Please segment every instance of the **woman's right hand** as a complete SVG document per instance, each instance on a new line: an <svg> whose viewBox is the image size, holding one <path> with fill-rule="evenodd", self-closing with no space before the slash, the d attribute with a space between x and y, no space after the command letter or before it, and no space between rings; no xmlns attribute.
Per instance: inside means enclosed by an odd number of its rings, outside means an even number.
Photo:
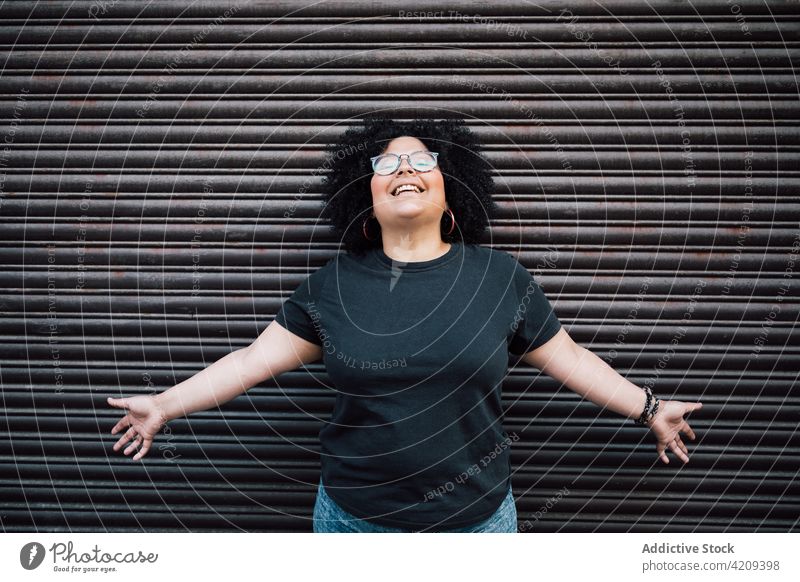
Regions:
<svg viewBox="0 0 800 582"><path fill-rule="evenodd" d="M114 407L124 409L128 412L111 430L112 435L127 427L128 429L113 446L113 450L117 451L129 441L134 440L124 451L125 456L135 449L137 445L141 445L140 449L131 460L137 460L145 456L149 450L154 436L166 422L163 412L153 395L145 395L125 398L108 398L107 403Z"/></svg>

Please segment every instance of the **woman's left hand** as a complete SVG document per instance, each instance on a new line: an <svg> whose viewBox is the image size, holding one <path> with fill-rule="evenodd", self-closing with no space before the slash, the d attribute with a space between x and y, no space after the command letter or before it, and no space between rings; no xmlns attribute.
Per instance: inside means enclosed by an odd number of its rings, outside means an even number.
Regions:
<svg viewBox="0 0 800 582"><path fill-rule="evenodd" d="M702 403L698 402L691 403L674 400L661 400L658 412L647 424L658 440L657 451L661 460L665 463L669 463L665 450L668 446L684 463L689 462L688 451L680 436L681 432L685 433L691 440L695 440L696 435L682 415L702 408Z"/></svg>

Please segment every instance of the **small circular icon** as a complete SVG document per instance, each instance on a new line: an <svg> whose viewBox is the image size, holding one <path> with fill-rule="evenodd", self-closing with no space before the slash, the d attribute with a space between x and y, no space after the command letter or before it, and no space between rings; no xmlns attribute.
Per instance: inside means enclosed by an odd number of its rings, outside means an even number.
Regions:
<svg viewBox="0 0 800 582"><path fill-rule="evenodd" d="M32 570L38 567L44 559L45 555L45 549L42 544L35 542L30 542L23 546L20 552L20 562L23 568L27 570Z"/></svg>

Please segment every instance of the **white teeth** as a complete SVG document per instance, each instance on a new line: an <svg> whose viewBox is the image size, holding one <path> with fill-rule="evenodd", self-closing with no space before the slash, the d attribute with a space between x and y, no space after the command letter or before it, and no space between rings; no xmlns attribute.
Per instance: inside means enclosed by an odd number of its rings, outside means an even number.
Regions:
<svg viewBox="0 0 800 582"><path fill-rule="evenodd" d="M394 190L393 195L396 196L405 191L414 191L420 194L421 190L416 185L410 184L405 184L398 187Z"/></svg>

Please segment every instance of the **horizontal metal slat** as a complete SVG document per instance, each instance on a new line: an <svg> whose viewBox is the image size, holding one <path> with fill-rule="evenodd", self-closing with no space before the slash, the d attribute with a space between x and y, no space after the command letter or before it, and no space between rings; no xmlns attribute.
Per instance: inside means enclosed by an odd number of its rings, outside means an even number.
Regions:
<svg viewBox="0 0 800 582"><path fill-rule="evenodd" d="M800 145L800 127L795 124L781 125L773 122L763 125L754 120L744 119L733 125L725 125L725 120L718 120L713 125L691 122L682 127L669 120L640 124L629 121L609 125L565 120L542 127L536 125L526 126L510 120L496 120L491 128L468 120L467 125L487 148L546 144L552 147L553 139L565 149L588 146L599 148L614 145L632 149L639 145L684 145L681 133L684 129L690 133L692 148L710 144L721 151L733 147L752 148L765 147L775 149L780 147ZM114 141L132 148L141 145L164 147L175 145L209 146L213 144L238 145L257 144L260 149L288 149L321 152L324 145L335 140L341 132L335 121L321 125L312 120L301 122L293 120L246 119L232 123L216 120L206 120L199 125L190 120L151 121L147 124L113 121ZM15 144L36 144L42 147L68 143L71 148L96 147L110 131L110 124L78 121L49 120L45 126L36 120L25 119L25 131L14 135Z"/></svg>
<svg viewBox="0 0 800 582"><path fill-rule="evenodd" d="M188 245L167 246L155 241L142 241L134 245L109 245L101 242L87 243L62 241L54 248L52 241L26 242L25 246L0 245L0 263L9 273L18 270L23 263L27 271L64 269L73 270L79 264L87 271L109 272L134 267L141 271L198 271L201 280L204 274L273 272L282 274L295 285L342 251L335 243L300 248L287 244L207 245L194 241ZM616 273L621 281L632 275L637 277L658 276L681 272L701 278L707 275L728 277L739 274L746 276L752 273L784 274L792 255L791 247L770 254L762 248L749 246L745 237L732 245L718 245L705 249L662 249L656 254L647 248L581 247L567 244L541 247L489 244L480 245L509 253L536 275L544 271L553 274L593 274ZM690 217L672 207L664 210L666 219L687 221ZM790 216L794 211L792 205L776 205L775 216ZM558 212L563 205L546 203L545 208ZM657 212L656 208L643 204L643 213ZM523 209L536 203L524 202L518 206ZM277 285L283 292L291 289L286 285ZM653 294L656 290L649 286L643 291ZM719 211L722 216L730 215L726 208ZM758 205L754 205L754 216L760 214ZM608 205L610 213L617 210L615 205ZM600 210L606 205L599 203L594 205ZM769 206L760 209L769 213ZM697 212L702 215L705 209L701 208Z"/></svg>
<svg viewBox="0 0 800 582"><path fill-rule="evenodd" d="M52 74L31 82L29 76L5 77L0 83L0 94L16 94L25 89L26 100L50 97L79 99L85 86L92 86L97 94L137 97L142 99L192 96L207 98L215 95L222 99L257 97L270 100L282 95L307 94L309 99L335 94L391 97L400 94L469 96L476 93L495 100L499 93L506 98L524 98L533 93L566 95L596 93L606 96L663 94L667 83L675 96L703 94L734 93L741 99L758 99L765 95L797 94L797 79L790 68L765 70L761 67L720 73L717 68L702 72L702 64L665 71L652 65L634 68L622 61L618 65L626 69L625 82L620 84L619 74L609 69L599 59L575 76L573 66L557 71L547 68L527 68L522 75L520 70L481 72L468 69L416 70L412 69L388 70L382 67L369 70L329 70L326 74L291 71L281 74L260 71L243 74L240 69L251 71L254 64L269 61L273 51L251 51L247 58L240 52L222 51L202 56L214 60L214 74L202 70L195 74L183 69L168 76L140 73L122 74L124 70L149 66L142 60L161 59L148 64L155 68L165 67L174 57L174 53L147 49L140 51L116 51L111 54L130 53L124 63L103 63L110 56L107 51L80 51L82 59L94 57L97 64L87 63L92 69L99 65L118 68L114 75L100 73L83 76L65 73L60 77ZM75 51L49 51L32 55L22 51L4 55L0 52L0 60L27 68L28 64L49 70L75 66ZM480 81L468 77L479 76Z"/></svg>
<svg viewBox="0 0 800 582"><path fill-rule="evenodd" d="M93 121L100 119L129 120L149 119L154 120L228 120L241 118L352 119L361 114L361 94L321 95L311 101L300 95L274 95L267 99L262 97L221 99L211 96L162 95L155 101L145 95L138 99L100 96L46 99L31 97L25 99L25 110L27 118ZM488 121L513 119L530 121L530 112L535 112L539 118L551 120L584 119L588 121L606 121L651 119L675 121L675 104L663 91L634 99L611 96L598 99L598 92L555 99L550 96L523 96L513 101L484 94L446 95L439 98L426 95L378 95L370 97L370 102L375 110L393 110L402 108L407 115L423 117L445 104L456 105L463 115ZM733 109L728 95L684 95L680 100L682 119L690 121L729 120L794 121L800 113L800 102L783 96L772 98L761 95L740 100ZM12 118L20 105L18 98L0 97L0 118Z"/></svg>
<svg viewBox="0 0 800 582"><path fill-rule="evenodd" d="M487 151L484 155L495 173L509 170L598 172L602 174L615 171L629 172L650 171L658 175L669 175L674 172L695 174L724 172L729 176L773 176L778 174L797 175L800 164L800 153L786 149L778 152L744 150L732 151L717 151L689 145L684 148L678 146L651 151L579 149L564 150L542 149L523 150L517 146L514 151ZM81 170L101 171L154 169L205 170L221 169L246 171L252 167L279 172L286 169L301 169L314 176L325 163L324 157L300 150L245 150L241 148L193 148L161 147L157 151L126 148L106 149L76 147L64 150L38 147L28 149L17 146L7 157L7 165L17 171Z"/></svg>
<svg viewBox="0 0 800 582"><path fill-rule="evenodd" d="M275 17L312 18L316 21L323 18L378 17L399 9L396 3L381 1L365 3L358 0L341 0L335 4L323 3L309 4L304 0L283 0L279 3L257 4L240 4L230 1L155 0L146 4L118 3L113 6L114 13L100 14L108 18L160 18L213 19L226 9L236 6L235 15L240 18L258 18ZM606 18L610 15L635 15L688 16L731 15L728 7L714 0L694 0L690 3L678 3L667 0L652 0L645 4L631 4L626 0L607 0L602 6L588 0L580 0L569 5L574 14ZM30 20L46 18L71 19L86 19L94 3L90 0L68 1L56 0L48 3L32 5L26 2L6 2L0 11L0 16ZM460 0L457 5L462 12L511 17L522 15L550 17L564 7L563 3L555 0L543 0L534 4L521 0L511 0L502 3L488 4L482 0ZM768 6L759 0L740 0L738 4L749 14L779 15L795 13L796 4L790 0L772 0ZM442 9L440 3L427 0L414 0L403 5L408 12L425 12Z"/></svg>
<svg viewBox="0 0 800 582"><path fill-rule="evenodd" d="M298 224L296 219L272 219L264 218L257 223L205 222L201 225L187 221L182 224L160 222L156 224L133 220L106 221L102 220L83 223L23 220L9 221L0 234L0 242L67 240L105 242L113 244L141 241L162 241L179 242L189 247L193 241L202 240L204 244L230 242L255 244L289 242L301 240L330 240L330 230L326 224ZM705 229L660 224L596 225L552 224L544 217L538 220L516 221L509 225L496 225L492 230L493 239L508 244L521 239L525 244L558 245L562 244L595 245L662 246L676 245L681 248L700 247L707 248L718 245L735 247L739 240L741 224L708 225ZM764 224L759 228L752 224L747 237L748 246L789 249L796 237L796 228L788 223L777 227Z"/></svg>
<svg viewBox="0 0 800 582"><path fill-rule="evenodd" d="M741 26L729 9L715 17L709 16L699 21L698 17L665 19L654 13L641 16L606 16L579 18L576 22L565 13L563 3L544 18L491 19L500 24L507 23L512 26L480 26L482 17L489 21L485 3L479 8L477 22L469 17L459 19L435 18L427 19L403 18L399 11L412 12L393 4L382 14L385 18L359 22L342 15L329 26L320 26L318 22L287 19L284 14L280 26L270 26L274 21L263 19L246 22L240 12L223 19L226 7L219 7L214 15L221 22L211 27L208 21L197 22L201 26L186 27L169 39L180 48L200 34L204 43L240 41L245 38L251 43L270 43L279 47L300 43L310 44L329 43L345 44L364 43L385 45L392 43L401 45L430 43L431 36L435 34L436 42L448 45L460 43L462 47L484 43L514 43L522 48L550 43L579 43L575 31L592 31L591 41L599 43L665 43L676 44L698 42L709 44L727 42L752 43L786 41L793 38L798 28L796 13L764 15L762 11L750 13L746 22L749 35L744 35ZM141 43L150 46L156 34L166 28L176 28L175 20L159 15L159 21L149 22L150 31L130 33L119 41ZM114 40L107 40L109 28L119 37L121 31L133 23L133 19L116 21L116 31L107 24L104 42L115 44L120 55L106 55L108 67L119 67L126 51ZM78 53L69 64L71 69L90 67L93 60ZM181 64L187 66L201 66L201 56L190 52L183 57ZM98 22L85 10L74 23L87 25ZM17 58L17 66L37 67L37 57ZM164 67L145 55L139 67ZM80 31L65 40L75 45ZM45 69L51 61L45 58L38 66ZM90 34L86 42L98 42ZM140 11L136 15L137 21L144 17ZM189 17L181 13L180 21ZM14 23L20 25L28 19Z"/></svg>
<svg viewBox="0 0 800 582"><path fill-rule="evenodd" d="M289 211L301 188L307 189L304 198L321 202L320 179L300 170L285 170L280 173L264 172L252 168L245 172L221 169L209 174L189 169L179 170L124 171L84 173L60 170L58 180L54 180L51 171L40 173L9 168L6 175L6 192L10 195L31 190L40 193L59 192L59 196L74 193L91 205L91 200L102 196L141 197L145 191L148 198L170 198L182 195L200 196L207 192L227 195L235 199L253 197L261 200L278 195L285 200ZM573 200L579 197L601 202L615 196L630 201L635 193L637 200L650 196L680 202L706 197L716 200L741 201L760 197L785 199L795 203L800 193L800 178L781 176L760 177L756 179L722 176L697 176L690 184L685 176L658 175L639 172L634 176L605 175L563 171L556 175L551 172L530 170L526 172L507 171L497 180L505 194L511 193L521 200L525 195L539 201L545 196L554 198L560 196Z"/></svg>
<svg viewBox="0 0 800 582"><path fill-rule="evenodd" d="M636 200L633 196L627 201L608 200L582 201L549 200L545 197L522 195L512 200L495 200L497 211L496 220L522 220L537 216L544 216L553 221L570 220L593 221L633 221L643 224L659 221L738 222L744 224L772 221L789 222L796 220L800 223L800 191L796 200L785 198L779 199L755 196L740 201L694 202L687 204L678 204L666 197L662 200ZM89 205L65 203L62 197L27 197L17 195L7 197L3 202L3 216L8 220L16 218L35 219L45 218L61 222L71 219L132 218L142 221L179 221L188 217L193 221L248 219L255 223L265 217L280 217L287 211L287 201L268 196L261 200L240 199L234 196L218 195L205 195L201 197L161 199L123 197L92 199ZM297 218L319 214L320 206L318 201L306 199L291 201ZM60 246L53 259L60 261L59 255L70 252ZM204 254L219 252L214 249L201 249ZM0 247L0 262L5 251ZM139 253L147 261L146 253ZM225 261L225 268L231 264Z"/></svg>
<svg viewBox="0 0 800 582"><path fill-rule="evenodd" d="M711 68L733 72L740 69L768 70L793 67L800 57L800 49L790 41L779 47L733 47L725 43L714 46L682 46L680 51L669 47L614 42L599 45L597 51L574 40L577 47L528 43L521 51L518 46L492 45L488 43L467 43L472 50L442 50L434 46L405 46L401 52L391 46L360 43L357 47L296 44L280 47L280 59L273 58L276 48L262 26L247 27L254 36L236 33L242 29L237 26L233 31L220 30L213 42L207 43L204 53L215 65L213 74L233 68L237 77L258 73L279 73L293 70L302 75L311 69L317 74L333 70L353 72L375 69L428 72L432 70L481 75L503 72L529 74L532 70L579 69L596 68L605 70L610 62L626 69L645 68L652 72L657 62L664 71L680 68ZM52 79L17 75L18 65L9 55L23 54L43 56L47 52L30 50L30 45L41 44L66 52L78 49L95 63L97 76L84 77L85 69L73 70L65 67L59 92L75 92L69 89L78 80L85 80L87 86L97 82L114 83L117 79L105 68L99 44L121 48L126 58L137 55L130 74L133 87L142 73L141 58L148 58L150 63L167 55L168 64L188 39L208 28L201 24L192 26L177 22L165 30L157 30L150 26L105 26L77 24L67 27L5 25L0 31L0 57L7 61L6 73L0 83L3 92L13 93L23 86L35 93L52 84ZM518 83L515 76L508 74L503 83ZM171 78L179 79L178 73L173 71ZM513 26L517 21L509 19L505 21ZM41 70L41 62L32 66Z"/></svg>

